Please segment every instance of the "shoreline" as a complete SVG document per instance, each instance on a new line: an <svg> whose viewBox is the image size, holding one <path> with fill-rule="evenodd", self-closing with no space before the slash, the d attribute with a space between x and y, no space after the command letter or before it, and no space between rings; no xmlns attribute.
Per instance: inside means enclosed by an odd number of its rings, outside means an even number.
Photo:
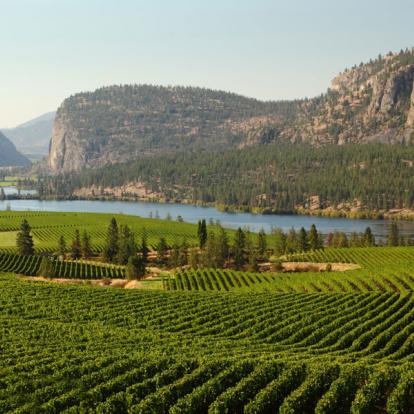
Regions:
<svg viewBox="0 0 414 414"><path fill-rule="evenodd" d="M168 199L155 197L149 198L130 197L126 196L120 197L107 195L86 197L73 195L71 196L46 196L40 197L36 195L9 195L2 201L25 200L54 201L108 201L156 203L162 205L169 204L188 205L198 207L215 208L218 212L233 214L244 213L256 215L293 215L313 217L338 218L361 220L361 219L374 220L414 221L414 210L406 209L376 210L336 210L332 208L322 209L309 209L301 208L290 210L275 210L269 207L231 206L212 202L208 203L197 201L194 202L187 200Z"/></svg>

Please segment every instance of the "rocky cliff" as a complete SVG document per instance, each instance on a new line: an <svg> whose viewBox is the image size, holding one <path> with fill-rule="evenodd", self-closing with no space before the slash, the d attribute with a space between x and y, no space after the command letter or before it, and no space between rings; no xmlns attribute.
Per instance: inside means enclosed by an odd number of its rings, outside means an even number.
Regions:
<svg viewBox="0 0 414 414"><path fill-rule="evenodd" d="M202 150L259 145L282 139L294 142L309 142L315 145L378 142L414 144L414 48L379 58L345 71L334 78L327 93L315 98L288 102L263 102L229 93L198 88L141 86L114 86L100 89L91 93L80 93L65 100L57 113L54 126L49 157L49 167L56 173L100 166L164 152L187 150Z"/></svg>
<svg viewBox="0 0 414 414"><path fill-rule="evenodd" d="M5 135L0 132L0 167L19 166L25 166L30 165L30 161L24 156L16 150L15 146L12 143Z"/></svg>

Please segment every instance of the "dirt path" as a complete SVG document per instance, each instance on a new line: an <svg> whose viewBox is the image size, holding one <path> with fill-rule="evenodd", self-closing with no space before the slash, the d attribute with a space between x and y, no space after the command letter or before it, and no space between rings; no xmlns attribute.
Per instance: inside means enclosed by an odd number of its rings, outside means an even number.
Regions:
<svg viewBox="0 0 414 414"><path fill-rule="evenodd" d="M102 287L108 287L128 289L141 289L145 287L145 282L153 281L162 274L170 274L170 272L156 267L147 267L148 273L143 279L139 280L117 279L81 279L59 278L49 278L41 276L18 276L19 279L29 281L39 281L59 284L80 285L84 285Z"/></svg>

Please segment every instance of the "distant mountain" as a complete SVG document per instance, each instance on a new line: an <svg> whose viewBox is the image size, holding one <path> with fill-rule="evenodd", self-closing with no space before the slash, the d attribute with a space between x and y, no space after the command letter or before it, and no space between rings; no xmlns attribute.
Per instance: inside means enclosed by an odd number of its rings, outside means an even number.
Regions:
<svg viewBox="0 0 414 414"><path fill-rule="evenodd" d="M266 144L282 140L296 143L305 142L314 145L380 142L414 144L414 49L407 50L387 55L344 71L333 80L326 94L313 98L293 101L264 102L231 93L191 87L127 86L112 86L99 89L94 92L76 94L65 100L57 112L52 138L48 164L54 172L75 171L136 159L151 155L181 151L238 148Z"/></svg>
<svg viewBox="0 0 414 414"><path fill-rule="evenodd" d="M25 166L30 165L30 162L27 158L17 151L13 143L9 140L0 132L0 167L17 166Z"/></svg>
<svg viewBox="0 0 414 414"><path fill-rule="evenodd" d="M52 134L53 124L56 112L50 112L24 123L14 128L8 129L3 129L2 132L13 142L17 149L31 159L40 159L48 155L49 151L49 145Z"/></svg>

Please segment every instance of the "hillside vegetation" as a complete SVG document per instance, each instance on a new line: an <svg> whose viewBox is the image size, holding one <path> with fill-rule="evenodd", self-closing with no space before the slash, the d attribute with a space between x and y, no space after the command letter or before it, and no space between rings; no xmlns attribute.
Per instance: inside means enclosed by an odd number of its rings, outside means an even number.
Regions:
<svg viewBox="0 0 414 414"><path fill-rule="evenodd" d="M245 147L280 141L305 142L315 145L376 142L395 143L412 143L414 122L414 51L407 50L381 57L343 72L334 79L328 92L315 98L294 101L264 102L230 93L190 87L168 87L144 85L126 85L105 87L92 92L79 93L66 99L58 110L54 126L49 159L49 166L54 173L100 167L105 165L167 152L185 150L204 150Z"/></svg>
<svg viewBox="0 0 414 414"><path fill-rule="evenodd" d="M407 209L402 215L414 215L414 146L369 144L350 144L342 146L331 145L317 148L307 144L269 144L250 148L215 152L186 152L148 158L77 174L69 173L40 181L39 192L42 196L83 197L121 197L133 199L149 199L198 203L213 203L219 206L266 212L304 212L318 214L336 215L340 214L356 217L380 217L394 209ZM140 183L139 187L132 184Z"/></svg>

